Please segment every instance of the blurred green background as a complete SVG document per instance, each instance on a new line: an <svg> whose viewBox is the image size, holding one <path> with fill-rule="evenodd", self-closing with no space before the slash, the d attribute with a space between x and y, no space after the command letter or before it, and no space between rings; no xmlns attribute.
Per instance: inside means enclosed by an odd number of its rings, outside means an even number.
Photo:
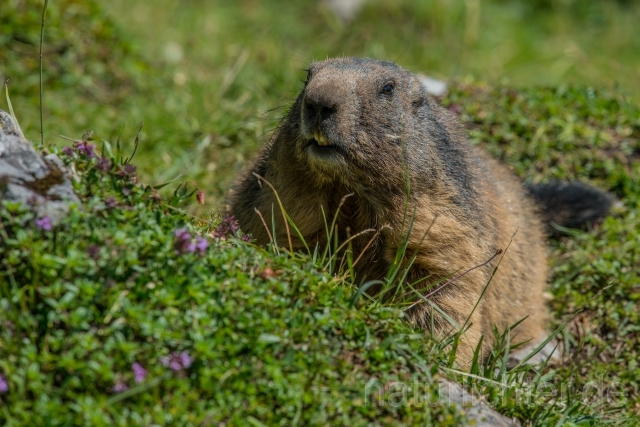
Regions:
<svg viewBox="0 0 640 427"><path fill-rule="evenodd" d="M321 1L194 0L112 1L55 0L48 5L44 49L44 105L45 143L61 146L71 143L58 135L79 138L84 130L93 130L93 138L115 141L121 133L124 146L130 150L140 122L144 122L141 147L136 157L143 181L157 184L174 179L192 181L207 193L208 206L219 210L225 192L256 149L263 144L300 88L309 61L338 56L364 56L395 61L408 69L451 82L505 84L517 86L574 84L617 89L636 103L640 98L640 2L617 0L400 0L396 1L368 0L352 22L344 23ZM38 51L42 2L33 0L4 0L0 12L0 76L8 82L15 111L29 140L39 141L38 80ZM7 108L2 96L0 108Z"/></svg>

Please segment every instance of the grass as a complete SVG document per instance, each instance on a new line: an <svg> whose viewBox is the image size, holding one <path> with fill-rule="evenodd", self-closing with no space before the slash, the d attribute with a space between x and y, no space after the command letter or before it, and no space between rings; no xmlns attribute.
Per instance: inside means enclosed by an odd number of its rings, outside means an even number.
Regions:
<svg viewBox="0 0 640 427"><path fill-rule="evenodd" d="M447 405L388 404L409 395L392 384L424 386L432 398L435 375L453 377L481 393L502 412L529 425L636 425L640 419L638 306L640 259L640 111L636 84L640 61L636 25L639 8L631 2L537 1L396 2L371 1L351 26L344 26L316 3L168 1L100 4L63 0L48 5L43 52L45 146L55 150L70 143L54 135L77 137L90 129L97 147L110 140L112 169L104 173L78 151L63 158L78 170L77 189L86 207L49 232L38 228L31 214L18 206L3 203L0 254L0 375L7 379L10 392L0 395L0 420L6 425L198 425L219 423L265 425L456 425L459 421ZM500 344L486 363L465 374L452 367L446 343L432 340L404 324L401 308L378 305L361 297L354 307L355 288L334 273L335 264L327 259L256 247L235 237L212 241L202 254L182 251L176 231L186 226L193 237L217 228L225 192L298 91L309 59L343 54L393 59L412 70L451 80L450 93L441 101L467 125L471 139L510 165L523 180L580 179L613 192L624 204L596 230L575 233L550 242L552 310L566 356L561 367L526 374L522 368L503 376L508 334L498 331ZM38 56L42 3L34 1L11 0L0 14L0 75L8 77L13 108L28 139L39 139ZM134 159L142 186L135 184L122 159L130 157L141 121L140 144ZM366 405L366 386L384 386L384 405ZM200 208L188 194L197 186L206 193L207 204ZM135 383L132 363L138 363L148 372L143 382ZM185 350L193 361L187 368L176 361ZM163 366L163 357L174 357L178 370ZM149 186L164 183L179 177L156 194Z"/></svg>
<svg viewBox="0 0 640 427"><path fill-rule="evenodd" d="M134 173L116 160L118 155L104 153L113 166L108 170L79 151L62 159L74 164L81 180L77 187L85 208L74 210L66 221L50 230L39 227L25 207L5 202L2 209L1 284L2 328L0 343L0 371L9 384L9 391L0 396L0 417L5 425L196 425L225 423L238 426L251 419L254 425L369 425L424 424L455 425L459 419L443 402L421 408L366 405L366 385L416 381L431 387L438 365L427 365L420 357L408 358L406 353L438 358L433 343L400 320L401 312L388 307L353 304L353 290L320 271L307 257L268 252L240 240L232 232L220 240L202 236L214 226L212 220L189 225L194 220L175 207L183 197L162 200L148 187L134 185ZM192 362L167 368L162 360L186 353ZM209 243L203 250L190 250L186 244L198 235ZM147 371L140 382L135 381L134 362ZM435 401L435 389L428 389L426 397Z"/></svg>

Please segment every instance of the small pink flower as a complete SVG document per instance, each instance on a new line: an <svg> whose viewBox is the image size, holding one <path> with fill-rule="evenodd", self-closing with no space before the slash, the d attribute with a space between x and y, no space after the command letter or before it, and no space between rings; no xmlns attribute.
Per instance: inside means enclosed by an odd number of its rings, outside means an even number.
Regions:
<svg viewBox="0 0 640 427"><path fill-rule="evenodd" d="M136 384L138 384L142 382L146 379L147 373L147 372L139 363L135 362L132 365L132 369L134 373L134 380Z"/></svg>
<svg viewBox="0 0 640 427"><path fill-rule="evenodd" d="M137 169L135 165L130 164L126 164L119 172L118 170L118 175L125 177L135 177Z"/></svg>
<svg viewBox="0 0 640 427"><path fill-rule="evenodd" d="M178 229L174 230L174 236L175 236L177 240L190 240L191 236L187 228L185 227Z"/></svg>
<svg viewBox="0 0 640 427"><path fill-rule="evenodd" d="M108 210L114 209L118 204L118 202L116 198L112 196L109 196L104 200L105 206Z"/></svg>
<svg viewBox="0 0 640 427"><path fill-rule="evenodd" d="M52 220L47 216L46 216L36 220L35 223L36 227L42 230L46 231L50 231L52 228Z"/></svg>
<svg viewBox="0 0 640 427"><path fill-rule="evenodd" d="M182 353L173 352L168 356L164 356L160 358L160 362L163 366L168 367L173 371L178 372L188 368L192 365L193 360L187 351L180 352Z"/></svg>
<svg viewBox="0 0 640 427"><path fill-rule="evenodd" d="M2 394L7 393L9 389L8 384L5 379L4 376L0 375L0 394Z"/></svg>
<svg viewBox="0 0 640 427"><path fill-rule="evenodd" d="M188 369L191 365L192 363L192 359L187 351L182 351L179 355L180 362L185 369Z"/></svg>
<svg viewBox="0 0 640 427"><path fill-rule="evenodd" d="M209 245L209 243L207 239L203 237L199 236L196 238L195 249L201 254L202 254L208 249Z"/></svg>
<svg viewBox="0 0 640 427"><path fill-rule="evenodd" d="M76 145L76 149L81 153L85 155L90 158L96 157L95 156L95 151L94 153L95 145L91 143L86 141L82 141Z"/></svg>
<svg viewBox="0 0 640 427"><path fill-rule="evenodd" d="M100 157L97 161L95 166L97 170L103 174L104 174L108 173L112 166L112 163L108 158L104 157Z"/></svg>
<svg viewBox="0 0 640 427"><path fill-rule="evenodd" d="M116 393L124 392L124 391L128 390L128 386L122 380L118 380L114 385L112 388L112 391Z"/></svg>
<svg viewBox="0 0 640 427"><path fill-rule="evenodd" d="M100 246L96 245L89 245L86 252L89 257L95 260L97 260L99 257L100 250Z"/></svg>
<svg viewBox="0 0 640 427"><path fill-rule="evenodd" d="M181 371L183 368L179 361L174 359L172 359L169 364L169 367L174 371Z"/></svg>
<svg viewBox="0 0 640 427"><path fill-rule="evenodd" d="M174 239L174 249L177 254L181 254L190 252L194 252L196 248L194 243L192 242L192 238L189 232L186 227L174 230L175 241Z"/></svg>
<svg viewBox="0 0 640 427"><path fill-rule="evenodd" d="M185 227L174 230L174 234L175 238L173 246L176 254L192 253L197 252L202 255L206 251L209 246L208 240L205 237L197 236L194 241L191 234L186 227Z"/></svg>
<svg viewBox="0 0 640 427"><path fill-rule="evenodd" d="M196 197L197 201L200 205L204 205L205 203L205 193L201 190L200 189L197 193Z"/></svg>
<svg viewBox="0 0 640 427"><path fill-rule="evenodd" d="M222 238L233 236L239 230L239 226L238 222L233 215L226 215L222 220L214 231L213 233L213 237Z"/></svg>

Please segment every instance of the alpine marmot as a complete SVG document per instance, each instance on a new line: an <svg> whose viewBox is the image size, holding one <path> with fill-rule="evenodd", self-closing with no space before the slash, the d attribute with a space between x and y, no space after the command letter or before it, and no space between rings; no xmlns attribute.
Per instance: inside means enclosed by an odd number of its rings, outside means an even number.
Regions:
<svg viewBox="0 0 640 427"><path fill-rule="evenodd" d="M457 346L457 361L468 366L483 335L481 350L486 352L495 341L494 328L501 332L520 322L511 332L511 343L524 342L530 349L546 339L548 314L543 294L547 278L544 221L574 226L603 217L612 202L608 194L581 184L555 184L526 188L507 168L467 141L456 118L430 97L416 77L394 63L368 59L341 58L311 64L305 85L265 148L231 194L231 211L244 233L250 233L260 245L274 239L283 247L290 241L294 250L306 247L293 227L285 224L280 204L310 249L327 245L327 226L337 213L336 229L341 242L351 236L356 284L375 283L366 292L386 300L402 301L412 322L436 334L447 334L456 328L466 328ZM389 270L397 272L392 281Z"/></svg>

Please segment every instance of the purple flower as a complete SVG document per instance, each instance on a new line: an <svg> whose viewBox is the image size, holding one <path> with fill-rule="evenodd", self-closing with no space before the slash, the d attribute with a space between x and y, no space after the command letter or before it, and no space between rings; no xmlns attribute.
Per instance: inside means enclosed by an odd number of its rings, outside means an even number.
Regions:
<svg viewBox="0 0 640 427"><path fill-rule="evenodd" d="M239 225L238 222L233 215L226 215L222 220L214 231L213 234L214 237L222 238L234 235L239 229Z"/></svg>
<svg viewBox="0 0 640 427"><path fill-rule="evenodd" d="M135 165L130 164L126 164L122 169L117 172L118 175L124 177L135 177L137 169Z"/></svg>
<svg viewBox="0 0 640 427"><path fill-rule="evenodd" d="M73 155L73 148L68 146L65 146L62 150L63 154L64 154L69 157Z"/></svg>
<svg viewBox="0 0 640 427"><path fill-rule="evenodd" d="M177 254L191 253L196 251L196 244L192 240L191 234L189 232L186 227L174 230L175 241L174 239L174 248Z"/></svg>
<svg viewBox="0 0 640 427"><path fill-rule="evenodd" d="M192 253L196 252L201 255L205 253L209 246L209 242L206 238L199 236L194 239L186 227L185 227L174 230L174 245L175 253L178 254Z"/></svg>
<svg viewBox="0 0 640 427"><path fill-rule="evenodd" d="M126 383L121 380L117 380L113 387L112 386L112 391L116 393L124 392L124 391L128 390L128 385L127 387Z"/></svg>
<svg viewBox="0 0 640 427"><path fill-rule="evenodd" d="M175 236L177 240L190 240L191 236L187 228L185 227L178 229L174 230L174 236Z"/></svg>
<svg viewBox="0 0 640 427"><path fill-rule="evenodd" d="M8 392L9 388L5 378L3 377L5 376L0 375L0 393L4 394L4 393Z"/></svg>
<svg viewBox="0 0 640 427"><path fill-rule="evenodd" d="M195 245L192 241L191 235L186 227L174 230L175 241L174 239L174 248L177 254L181 254L195 251Z"/></svg>
<svg viewBox="0 0 640 427"><path fill-rule="evenodd" d="M191 366L192 362L192 358L191 357L187 351L184 351L180 353L178 357L179 357L180 362L185 369L187 369Z"/></svg>
<svg viewBox="0 0 640 427"><path fill-rule="evenodd" d="M183 368L179 361L173 358L172 358L171 362L170 360L169 366L172 370L177 372L182 370Z"/></svg>
<svg viewBox="0 0 640 427"><path fill-rule="evenodd" d="M132 364L132 368L134 373L134 380L136 384L138 384L142 382L146 379L147 373L147 372L139 363L135 362Z"/></svg>
<svg viewBox="0 0 640 427"><path fill-rule="evenodd" d="M112 163L108 158L104 157L100 157L97 161L95 166L98 171L103 174L104 174L108 173L112 166Z"/></svg>
<svg viewBox="0 0 640 427"><path fill-rule="evenodd" d="M110 210L116 207L118 203L115 197L111 196L109 196L104 200L105 206L106 208Z"/></svg>
<svg viewBox="0 0 640 427"><path fill-rule="evenodd" d="M176 356L176 353L173 353L169 356L164 356L160 358L160 361L162 365L166 367L170 367L173 371L180 371L183 369L182 365L180 361Z"/></svg>
<svg viewBox="0 0 640 427"><path fill-rule="evenodd" d="M133 176L136 174L136 170L137 170L136 166L131 164L126 164L123 171L125 175L129 176Z"/></svg>
<svg viewBox="0 0 640 427"><path fill-rule="evenodd" d="M247 242L252 242L254 240L251 235L246 234L242 234L241 239L242 241Z"/></svg>
<svg viewBox="0 0 640 427"><path fill-rule="evenodd" d="M46 231L50 231L52 228L52 223L51 219L47 216L38 219L36 219L35 224L37 228Z"/></svg>
<svg viewBox="0 0 640 427"><path fill-rule="evenodd" d="M160 358L160 362L163 366L168 367L172 370L176 372L181 371L190 367L193 361L187 350L180 353L174 352L168 356L164 356Z"/></svg>
<svg viewBox="0 0 640 427"><path fill-rule="evenodd" d="M196 238L195 249L201 254L202 254L208 249L209 245L209 243L207 239L203 237L199 236Z"/></svg>
<svg viewBox="0 0 640 427"><path fill-rule="evenodd" d="M95 154L94 149L95 149L95 145L91 143L86 141L82 141L76 145L76 148L80 153L85 155L90 158L94 158Z"/></svg>
<svg viewBox="0 0 640 427"><path fill-rule="evenodd" d="M95 245L91 245L87 247L87 255L91 258L95 260L97 260L99 258L100 246Z"/></svg>

